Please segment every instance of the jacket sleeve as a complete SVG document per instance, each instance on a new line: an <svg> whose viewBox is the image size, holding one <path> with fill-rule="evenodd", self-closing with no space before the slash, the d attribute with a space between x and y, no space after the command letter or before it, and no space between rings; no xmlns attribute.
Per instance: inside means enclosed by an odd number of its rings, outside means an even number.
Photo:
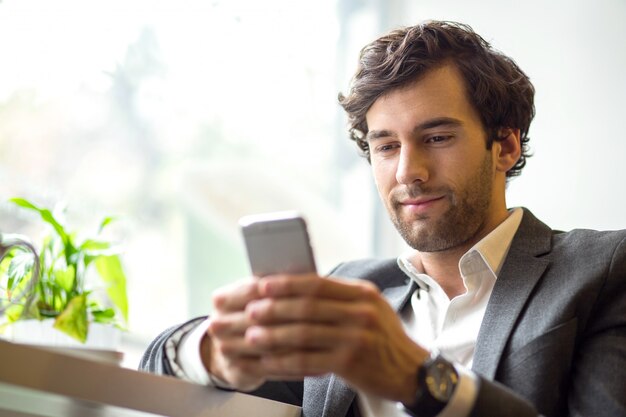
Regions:
<svg viewBox="0 0 626 417"><path fill-rule="evenodd" d="M140 361L139 370L157 374L175 376L174 372L165 353L167 342L178 330L193 323L198 324L202 323L207 317L197 317L183 324L170 327L157 336L150 344L144 353Z"/></svg>
<svg viewBox="0 0 626 417"><path fill-rule="evenodd" d="M600 417L619 416L626 416L626 237L617 246L613 254L608 272L599 295L595 298L588 323L585 326L574 361L568 405L572 415L591 415Z"/></svg>
<svg viewBox="0 0 626 417"><path fill-rule="evenodd" d="M174 334L184 327L188 327L194 323L198 325L204 321L207 317L197 317L183 324L171 327L164 331L154 339L144 353L139 365L139 370L162 375L176 376L166 354L166 349L171 348L175 348L171 342ZM276 381L272 381L264 384L256 390L247 393L255 396L298 406L302 406L303 390L303 385L302 381L290 381L286 382Z"/></svg>
<svg viewBox="0 0 626 417"><path fill-rule="evenodd" d="M487 380L481 377L479 381L479 391L473 408L470 417L500 417L504 416L511 417L534 417L539 415L533 405L515 393L505 386L497 382Z"/></svg>

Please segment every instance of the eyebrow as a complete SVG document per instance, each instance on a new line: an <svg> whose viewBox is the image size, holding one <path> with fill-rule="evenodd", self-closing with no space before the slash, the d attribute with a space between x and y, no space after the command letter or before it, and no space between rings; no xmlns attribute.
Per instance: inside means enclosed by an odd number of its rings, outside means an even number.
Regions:
<svg viewBox="0 0 626 417"><path fill-rule="evenodd" d="M419 131L431 129L444 126L451 127L458 127L462 125L461 120L455 118L445 117L440 117L428 120L417 125L413 129L414 133ZM392 137L396 135L390 130L383 129L381 130L369 130L364 139L369 142L378 139L386 137Z"/></svg>

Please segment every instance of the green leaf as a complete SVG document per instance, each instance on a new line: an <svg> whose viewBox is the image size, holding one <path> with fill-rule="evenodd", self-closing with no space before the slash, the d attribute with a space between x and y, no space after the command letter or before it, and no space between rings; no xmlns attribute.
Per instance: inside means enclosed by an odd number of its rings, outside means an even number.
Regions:
<svg viewBox="0 0 626 417"><path fill-rule="evenodd" d="M28 318L32 318L40 320L43 320L43 317L41 315L36 302L32 302L30 305L29 311L26 315Z"/></svg>
<svg viewBox="0 0 626 417"><path fill-rule="evenodd" d="M87 307L87 294L81 294L71 299L64 310L55 320L53 327L67 334L82 343L86 343L88 332Z"/></svg>
<svg viewBox="0 0 626 417"><path fill-rule="evenodd" d="M76 277L76 271L73 265L69 265L66 269L58 269L54 270L53 275L57 285L65 291L70 293L74 288Z"/></svg>
<svg viewBox="0 0 626 417"><path fill-rule="evenodd" d="M87 240L80 246L80 250L84 255L85 268L100 256L108 256L119 255L121 252L120 248L112 246L111 243L102 241L94 240Z"/></svg>
<svg viewBox="0 0 626 417"><path fill-rule="evenodd" d="M92 239L84 241L79 248L80 252L84 253L84 260L85 268L89 265L96 259L101 256L107 256L118 255L120 252L120 250L111 246L111 243L103 241L91 240Z"/></svg>
<svg viewBox="0 0 626 417"><path fill-rule="evenodd" d="M25 307L23 303L18 304L14 304L7 307L4 313L4 315L9 323L14 322L20 319L42 319L35 302L30 304L28 311L25 311Z"/></svg>
<svg viewBox="0 0 626 417"><path fill-rule="evenodd" d="M10 265L12 259L14 255L14 251L9 251L9 252L5 254L2 258L0 262L0 274L6 274Z"/></svg>
<svg viewBox="0 0 626 417"><path fill-rule="evenodd" d="M5 297L10 298L11 294L11 290L13 286L13 280L11 276L9 276L8 271L12 261L13 257L13 252L10 252L4 256L0 261L0 282L4 287L1 289L6 289L7 293Z"/></svg>
<svg viewBox="0 0 626 417"><path fill-rule="evenodd" d="M64 227L58 222L49 209L41 208L36 206L27 200L22 198L11 198L10 201L19 206L24 208L38 212L44 221L51 225L61 239L64 247L63 252L69 264L69 260L76 250L72 242L71 236L66 231Z"/></svg>
<svg viewBox="0 0 626 417"><path fill-rule="evenodd" d="M115 313L114 309L110 308L102 310L95 310L91 311L91 314L93 318L94 322L103 323L111 323L113 322L115 317Z"/></svg>
<svg viewBox="0 0 626 417"><path fill-rule="evenodd" d="M106 290L109 297L115 306L119 309L123 316L125 322L128 322L128 305L126 289L126 278L120 260L118 256L101 256L94 261L98 272L107 286Z"/></svg>
<svg viewBox="0 0 626 417"><path fill-rule="evenodd" d="M18 320L22 315L24 308L24 306L20 304L15 304L10 306L5 310L4 314L7 319L8 322L14 322Z"/></svg>
<svg viewBox="0 0 626 417"><path fill-rule="evenodd" d="M58 235L62 238L65 243L69 242L69 238L64 228L55 218L49 210L44 208L40 208L36 206L32 203L25 199L21 198L12 198L8 200L19 206L25 208L38 212L44 221L48 223L53 226Z"/></svg>
<svg viewBox="0 0 626 417"><path fill-rule="evenodd" d="M110 248L111 244L108 242L104 241L100 241L92 239L87 239L80 245L79 249L85 251L99 251L104 250Z"/></svg>
<svg viewBox="0 0 626 417"><path fill-rule="evenodd" d="M116 216L106 216L102 221L98 229L98 233L101 233L105 227L114 221L118 219L117 218Z"/></svg>
<svg viewBox="0 0 626 417"><path fill-rule="evenodd" d="M8 278L7 291L13 292L24 278L29 276L32 272L34 261L32 253L22 251L18 251L13 257L7 271Z"/></svg>

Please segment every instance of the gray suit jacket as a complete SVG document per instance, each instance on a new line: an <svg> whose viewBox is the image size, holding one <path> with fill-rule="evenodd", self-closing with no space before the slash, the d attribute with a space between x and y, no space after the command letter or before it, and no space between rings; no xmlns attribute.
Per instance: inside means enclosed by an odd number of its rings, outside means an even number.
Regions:
<svg viewBox="0 0 626 417"><path fill-rule="evenodd" d="M564 233L552 230L526 210L493 291L478 336L473 367L480 380L478 396L470 416L626 416L626 231L603 232L580 230ZM334 417L357 416L355 394L346 383L333 374L322 377L305 378L304 382L272 382L266 384L252 394L302 406L305 417ZM370 260L352 262L340 265L331 273L338 276L371 280L377 284L392 306L398 310L404 307L416 287L392 260L381 261ZM154 341L145 354L140 367L153 372L170 374L169 365L163 359L163 345L172 330L168 330Z"/></svg>

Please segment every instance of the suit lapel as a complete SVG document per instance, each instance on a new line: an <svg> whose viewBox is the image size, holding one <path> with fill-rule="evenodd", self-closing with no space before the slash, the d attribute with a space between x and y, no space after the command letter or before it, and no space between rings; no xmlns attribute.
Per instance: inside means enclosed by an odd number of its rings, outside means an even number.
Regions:
<svg viewBox="0 0 626 417"><path fill-rule="evenodd" d="M390 287L383 289L382 293L383 295L391 306L396 312L400 312L404 307L417 287L417 284L412 280L398 267L398 273L403 275L406 277L404 285Z"/></svg>
<svg viewBox="0 0 626 417"><path fill-rule="evenodd" d="M547 259L537 257L550 251L552 234L551 229L534 217L529 211L525 209L521 224L513 240L507 257L492 292L478 335L472 369L478 373L489 379L494 379L503 351L521 312L531 293L541 278L549 263Z"/></svg>
<svg viewBox="0 0 626 417"><path fill-rule="evenodd" d="M303 417L345 417L350 407L356 396L356 393L345 381L333 374L329 374L322 377L304 378ZM382 293L390 304L396 311L400 311L408 301L416 286L416 285L411 279L410 283L395 287L384 288ZM396 264L395 269L391 269L388 282L406 282L406 276Z"/></svg>

